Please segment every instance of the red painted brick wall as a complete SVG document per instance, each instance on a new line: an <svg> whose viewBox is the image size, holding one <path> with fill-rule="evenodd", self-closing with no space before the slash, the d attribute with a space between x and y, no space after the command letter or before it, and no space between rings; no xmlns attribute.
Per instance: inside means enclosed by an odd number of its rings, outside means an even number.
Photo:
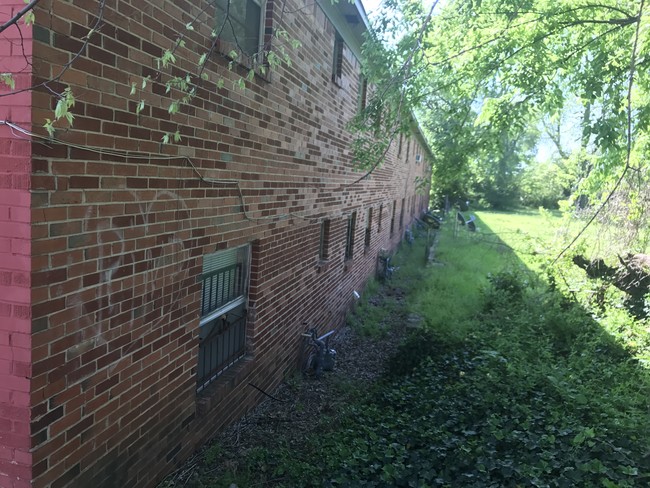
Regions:
<svg viewBox="0 0 650 488"><path fill-rule="evenodd" d="M380 248L394 248L404 229L390 233L391 205L405 201L404 226L412 221L416 200L418 212L427 207L426 199L415 197L414 177L428 175L425 163L415 164L416 139L412 137L409 155L392 147L384 165L369 178L349 187L361 174L351 169L350 136L344 126L356 110L360 65L346 47L341 88L330 82L335 28L316 3L288 1L283 14L277 2L273 21L303 43L291 66L274 69L268 81L257 77L242 90L232 87L239 74L227 70L224 58L215 53L209 65L211 80L200 89L193 105L172 116L167 113L168 99L158 80L145 96L148 105L140 115L134 114L139 98L131 95L131 83L153 75L154 58L167 48L203 2L167 1L107 1L103 24L84 48L83 40L97 15L97 2L51 0L38 9L33 65L39 80L57 73L76 51L82 53L61 78L73 85L77 98L74 128L56 131L61 142L33 146L32 275L33 319L32 440L35 486L149 487L215 432L253 407L263 397L249 383L270 391L296 363L304 321L324 331L341 325L353 300L353 290L361 291L374 270ZM202 258L207 253L252 243L251 285L248 307L248 355L198 395L196 389ZM180 66L190 68L208 42L212 19L187 36L187 48L179 51ZM346 221L352 211L358 212L353 260L344 261ZM52 95L43 89L33 94L33 117L41 121L53 107ZM328 263L318 261L320 220L331 219ZM163 133L179 129L183 137L181 143L161 147ZM364 248L367 208L374 208L370 247ZM140 152L131 157L105 149ZM215 85L218 77L226 79L224 89ZM380 204L383 208L382 227L378 228Z"/></svg>
<svg viewBox="0 0 650 488"><path fill-rule="evenodd" d="M31 486L31 463L29 426L30 416L31 337L30 300L30 201L31 145L25 136L12 130L5 122L14 123L27 129L31 127L31 96L29 91L18 94L11 93L31 86L31 70L28 62L31 51L31 28L22 25L5 30L0 41L0 73L14 73L15 88L0 84L0 488L19 488ZM25 4L20 1L0 1L0 25L11 18Z"/></svg>

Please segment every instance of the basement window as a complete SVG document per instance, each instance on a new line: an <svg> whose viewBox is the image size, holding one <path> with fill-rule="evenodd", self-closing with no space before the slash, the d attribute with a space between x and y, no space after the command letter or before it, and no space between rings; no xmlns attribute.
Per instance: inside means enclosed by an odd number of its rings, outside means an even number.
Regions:
<svg viewBox="0 0 650 488"><path fill-rule="evenodd" d="M201 313L199 337L199 353L197 373L197 390L201 391L246 354L246 308L248 293L250 262L250 245L237 248L206 255L203 260Z"/></svg>

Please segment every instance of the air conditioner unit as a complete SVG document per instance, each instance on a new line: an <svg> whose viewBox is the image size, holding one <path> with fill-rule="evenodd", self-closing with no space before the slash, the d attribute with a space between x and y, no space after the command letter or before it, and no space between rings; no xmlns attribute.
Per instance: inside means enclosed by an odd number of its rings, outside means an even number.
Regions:
<svg viewBox="0 0 650 488"><path fill-rule="evenodd" d="M421 154L416 154L415 157L415 161L416 163L420 163L422 159L422 158Z"/></svg>

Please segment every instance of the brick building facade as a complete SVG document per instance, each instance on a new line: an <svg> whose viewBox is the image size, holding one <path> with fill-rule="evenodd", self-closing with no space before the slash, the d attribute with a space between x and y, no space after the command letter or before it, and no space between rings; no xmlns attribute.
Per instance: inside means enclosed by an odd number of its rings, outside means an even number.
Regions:
<svg viewBox="0 0 650 488"><path fill-rule="evenodd" d="M183 32L187 43L177 51L179 69L194 67L209 42L217 12L211 2L176 0L49 0L37 4L34 26L9 28L2 35L3 71L18 73L14 89L4 85L0 92L0 304L0 487L151 487L199 445L263 399L249 383L271 391L296 364L305 322L324 331L341 325L357 291L373 275L380 249L393 249L416 214L427 208L427 197L416 192L415 178L430 178L425 145L418 131L393 143L383 164L368 178L353 170L347 121L357 112L364 88L358 59L366 20L361 3L240 0L261 19L258 43L270 41L272 29L282 29L303 45L291 53L292 61L235 87L243 72L215 51L206 65L209 75L191 105L170 116L167 109L171 100L154 69L156 60ZM47 143L30 130L46 135L40 126L56 103L44 82L53 79L72 86L76 99L73 128L60 127ZM1 0L0 22L5 22L25 5L19 0ZM148 89L132 94L132 85L151 75ZM162 145L162 136L179 131L179 142ZM203 19L192 31L185 28L195 14ZM10 93L32 85L42 85L38 90ZM53 81L48 87L60 91L64 85ZM147 102L140 113L136 109L142 97Z"/></svg>

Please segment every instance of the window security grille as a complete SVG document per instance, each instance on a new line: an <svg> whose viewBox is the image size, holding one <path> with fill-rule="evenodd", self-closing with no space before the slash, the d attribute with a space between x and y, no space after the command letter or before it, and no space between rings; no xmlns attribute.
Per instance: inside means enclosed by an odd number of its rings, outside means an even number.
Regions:
<svg viewBox="0 0 650 488"><path fill-rule="evenodd" d="M245 356L246 336L246 320L245 309L241 308L213 320L209 327L203 327L200 336L200 344L197 374L197 390L200 391L216 379L227 369ZM243 313L239 316L236 312Z"/></svg>
<svg viewBox="0 0 650 488"><path fill-rule="evenodd" d="M340 34L336 31L335 38L333 58L332 80L336 85L341 86L342 82L343 64L343 51L344 43L343 39Z"/></svg>
<svg viewBox="0 0 650 488"><path fill-rule="evenodd" d="M224 371L245 355L246 349L246 304L248 288L249 258L250 250L248 245L204 256L203 266L201 316L199 338L199 355L197 373L197 389L200 391L213 381Z"/></svg>
<svg viewBox="0 0 650 488"><path fill-rule="evenodd" d="M356 222L356 217L357 213L353 212L351 216L348 219L347 233L346 237L345 258L347 260L353 258L354 238Z"/></svg>

